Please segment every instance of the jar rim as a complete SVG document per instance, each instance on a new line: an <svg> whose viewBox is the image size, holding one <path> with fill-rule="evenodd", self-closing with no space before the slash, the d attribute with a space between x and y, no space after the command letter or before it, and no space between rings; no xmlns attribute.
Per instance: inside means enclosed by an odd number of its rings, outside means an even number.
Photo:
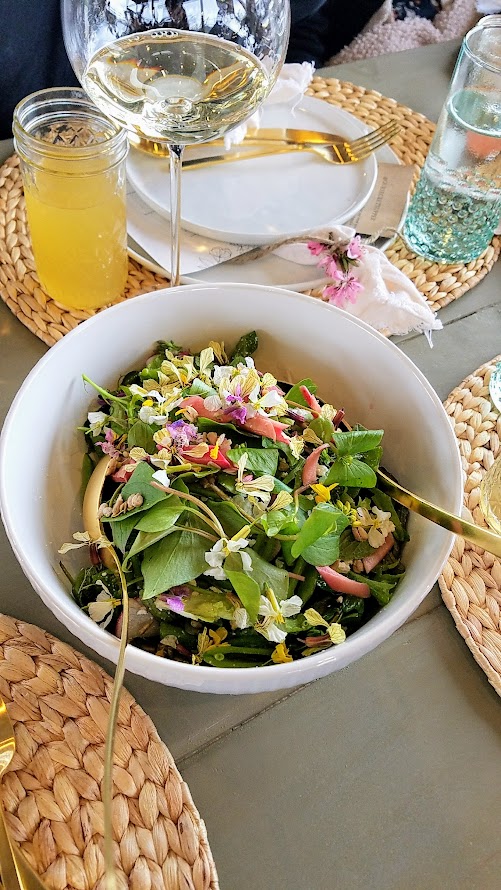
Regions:
<svg viewBox="0 0 501 890"><path fill-rule="evenodd" d="M92 101L84 90L78 87L51 87L28 94L15 106L12 126L14 138L23 148L43 154L47 157L62 158L67 157L71 149L71 156L75 158L88 159L108 153L112 153L121 147L128 148L127 131L102 112ZM59 114L63 117L77 112L76 106L81 105L82 114L105 123L111 135L107 138L82 146L55 144L44 140L34 135L26 125L27 119L30 109L38 112L33 119L38 124L44 120L48 121L59 113L55 107L60 104ZM54 106L52 111L50 105ZM69 111L71 105L73 110Z"/></svg>

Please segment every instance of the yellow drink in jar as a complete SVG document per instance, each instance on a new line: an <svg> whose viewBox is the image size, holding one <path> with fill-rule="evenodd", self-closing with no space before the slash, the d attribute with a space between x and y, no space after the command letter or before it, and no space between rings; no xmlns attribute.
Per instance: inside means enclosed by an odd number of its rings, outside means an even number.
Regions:
<svg viewBox="0 0 501 890"><path fill-rule="evenodd" d="M25 197L31 241L38 276L45 291L54 299L67 306L80 309L99 308L118 299L123 293L127 275L127 255L125 177L120 167L96 174L79 176L79 166L86 167L75 158L72 172L67 174L39 169L25 181Z"/></svg>
<svg viewBox="0 0 501 890"><path fill-rule="evenodd" d="M13 127L16 149L20 157L28 222L36 269L42 286L51 297L66 306L78 309L97 309L115 301L123 295L127 276L127 252L125 162L128 146L126 132L104 116L81 89L55 88L40 91L21 101L15 109Z"/></svg>

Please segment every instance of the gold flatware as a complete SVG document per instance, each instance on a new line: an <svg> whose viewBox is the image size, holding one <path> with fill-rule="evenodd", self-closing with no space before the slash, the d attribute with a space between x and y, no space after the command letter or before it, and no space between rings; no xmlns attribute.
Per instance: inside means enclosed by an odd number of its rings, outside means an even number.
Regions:
<svg viewBox="0 0 501 890"><path fill-rule="evenodd" d="M382 470L377 470L378 483L380 488L396 501L416 513L472 543L501 558L501 536L493 532L469 522L421 498L403 487L388 476Z"/></svg>
<svg viewBox="0 0 501 890"><path fill-rule="evenodd" d="M255 151L240 150L218 155L183 160L183 169L193 169L214 166L219 164L258 158L277 154L303 152L310 152L319 156L327 162L337 165L343 165L357 163L365 159L395 136L400 127L395 123L391 129L386 130L384 134L380 134L364 141L361 148L358 141L355 148L349 143L338 144L288 143L270 143Z"/></svg>
<svg viewBox="0 0 501 890"><path fill-rule="evenodd" d="M12 845L6 827L2 803L0 799L0 869L5 890L27 890L17 866ZM5 703L0 696L0 778L11 762L15 752L15 738L12 724L8 715Z"/></svg>
<svg viewBox="0 0 501 890"><path fill-rule="evenodd" d="M314 130L283 128L265 128L249 129L246 134L242 145L251 144L259 144L263 142L283 142L295 144L339 144L350 146L352 150L364 147L365 143L381 137L394 130L397 121L390 120L376 129L354 140L349 140L340 134L328 133ZM224 144L224 139L212 140L211 145Z"/></svg>
<svg viewBox="0 0 501 890"><path fill-rule="evenodd" d="M11 841L6 828L3 808L0 800L0 868L4 890L46 890L41 880L31 867L17 846ZM15 738L12 724L8 715L5 703L0 695L0 778L11 762L15 751Z"/></svg>

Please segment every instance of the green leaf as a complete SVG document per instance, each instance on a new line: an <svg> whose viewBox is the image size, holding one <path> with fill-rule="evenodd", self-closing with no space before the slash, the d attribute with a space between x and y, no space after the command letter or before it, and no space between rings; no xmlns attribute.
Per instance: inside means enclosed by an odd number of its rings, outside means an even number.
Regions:
<svg viewBox="0 0 501 890"><path fill-rule="evenodd" d="M322 483L327 486L336 482L345 487L354 487L373 488L377 483L376 475L373 469L364 462L348 454L335 460L331 466L326 476L322 478Z"/></svg>
<svg viewBox="0 0 501 890"><path fill-rule="evenodd" d="M233 350L230 356L229 363L235 365L240 362L244 362L246 357L251 356L258 350L258 337L256 331L251 331L240 338Z"/></svg>
<svg viewBox="0 0 501 890"><path fill-rule="evenodd" d="M212 394L216 394L214 388L205 383L199 378L195 378L192 382L188 391L188 395L200 395L204 398Z"/></svg>
<svg viewBox="0 0 501 890"><path fill-rule="evenodd" d="M169 495L162 501L155 504L140 517L135 527L142 532L154 533L164 531L174 525L184 509L185 503L179 498L173 495Z"/></svg>
<svg viewBox="0 0 501 890"><path fill-rule="evenodd" d="M146 550L142 563L142 571L145 584L143 598L148 599L171 588L194 580L208 568L204 554L209 549L207 540L193 532L176 530Z"/></svg>
<svg viewBox="0 0 501 890"><path fill-rule="evenodd" d="M309 429L313 431L324 443L328 443L332 441L334 432L334 427L332 421L322 417L316 417L309 425Z"/></svg>
<svg viewBox="0 0 501 890"><path fill-rule="evenodd" d="M348 518L342 511L330 504L321 504L314 507L301 529L298 536L291 549L292 556L296 557L303 555L303 551L323 536L333 532L338 536L349 522Z"/></svg>
<svg viewBox="0 0 501 890"><path fill-rule="evenodd" d="M124 562L124 568L126 567L126 563L135 555L145 550L149 547L155 544L171 533L175 531L168 528L159 531L151 532L141 531L135 538L131 548L126 555L126 559Z"/></svg>
<svg viewBox="0 0 501 890"><path fill-rule="evenodd" d="M130 535L134 528L138 518L135 512L130 514L126 514L125 518L120 522L113 522L111 525L112 536L114 545L121 553L125 552L127 543Z"/></svg>
<svg viewBox="0 0 501 890"><path fill-rule="evenodd" d="M381 606L387 605L391 598L391 594L393 589L396 585L398 579L393 583L385 581L379 581L373 580L366 575L361 575L349 571L348 576L354 580L359 581L368 585L371 593Z"/></svg>
<svg viewBox="0 0 501 890"><path fill-rule="evenodd" d="M340 547L339 558L344 561L348 562L364 558L375 551L367 541L358 541L354 538L350 529L341 535L340 542Z"/></svg>
<svg viewBox="0 0 501 890"><path fill-rule="evenodd" d="M330 565L339 558L340 544L340 537L338 533L337 535L325 535L320 538L302 551L302 556L305 561L314 566L321 566Z"/></svg>
<svg viewBox="0 0 501 890"><path fill-rule="evenodd" d="M306 386L310 392L310 393L315 394L317 390L317 385L309 378L305 378L290 388L286 394L286 399L307 408L308 406L306 401L300 390L300 386Z"/></svg>
<svg viewBox="0 0 501 890"><path fill-rule="evenodd" d="M376 447L376 448L364 453L364 462L368 464L372 469L377 470L379 466L382 456L383 450L381 446Z"/></svg>
<svg viewBox="0 0 501 890"><path fill-rule="evenodd" d="M268 474L272 476L276 474L278 465L279 453L278 449L274 448L259 449L251 448L242 445L228 451L228 458L236 464L243 454L247 453L247 460L245 469L257 476Z"/></svg>
<svg viewBox="0 0 501 890"><path fill-rule="evenodd" d="M338 456L353 455L371 451L379 445L383 436L384 430L351 430L353 431L342 432L336 431L333 437L337 450Z"/></svg>
<svg viewBox="0 0 501 890"><path fill-rule="evenodd" d="M243 528L247 524L247 520L244 519L230 501L207 501L207 505L215 514L221 523L225 532L228 537L232 537Z"/></svg>
<svg viewBox="0 0 501 890"><path fill-rule="evenodd" d="M134 516L145 511L158 502L167 498L167 494L151 485L153 474L156 470L144 461L140 461L136 466L132 475L129 480L124 486L121 492L122 496L125 502L129 496L137 493L142 495L143 499L142 505L116 517L110 517L109 521L113 523L122 522L127 518Z"/></svg>
<svg viewBox="0 0 501 890"><path fill-rule="evenodd" d="M260 586L254 578L244 572L242 568L242 561L238 554L232 553L225 561L224 568L227 576L242 604L248 614L250 622L253 624L257 623L261 591Z"/></svg>
<svg viewBox="0 0 501 890"><path fill-rule="evenodd" d="M286 527L290 525L291 521L294 517L294 508L292 505L292 509L276 510L263 514L260 518L260 523L265 532L268 537L273 537L283 531Z"/></svg>
<svg viewBox="0 0 501 890"><path fill-rule="evenodd" d="M129 449L136 447L142 448L149 454L154 454L156 451L156 445L153 436L153 430L150 425L138 419L130 428L127 435L127 441Z"/></svg>
<svg viewBox="0 0 501 890"><path fill-rule="evenodd" d="M231 621L236 607L224 592L208 590L209 591L198 591L189 596L185 604L186 612L197 617L206 622L213 623L222 619Z"/></svg>
<svg viewBox="0 0 501 890"><path fill-rule="evenodd" d="M259 586L260 592L264 591L265 585L271 587L275 595L278 602L288 598L289 578L287 572L261 558L255 551L248 549L246 551L250 556L252 563L252 576Z"/></svg>

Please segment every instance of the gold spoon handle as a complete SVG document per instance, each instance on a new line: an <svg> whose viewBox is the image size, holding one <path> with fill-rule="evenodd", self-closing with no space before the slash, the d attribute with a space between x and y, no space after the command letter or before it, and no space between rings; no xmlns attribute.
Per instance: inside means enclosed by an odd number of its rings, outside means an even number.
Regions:
<svg viewBox="0 0 501 890"><path fill-rule="evenodd" d="M2 804L0 802L0 868L4 890L27 890L19 869L15 860L14 853L6 827Z"/></svg>
<svg viewBox="0 0 501 890"><path fill-rule="evenodd" d="M501 557L501 536L467 521L421 498L404 488L389 477L382 470L377 470L379 487L395 500L412 511L463 538L473 544L480 547L496 556Z"/></svg>

